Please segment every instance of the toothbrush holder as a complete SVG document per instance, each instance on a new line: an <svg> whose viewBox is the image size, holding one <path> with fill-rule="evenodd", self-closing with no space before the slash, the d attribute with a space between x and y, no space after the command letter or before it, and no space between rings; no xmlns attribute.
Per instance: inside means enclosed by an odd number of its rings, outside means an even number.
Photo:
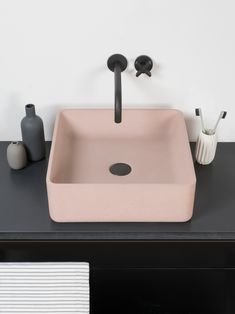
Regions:
<svg viewBox="0 0 235 314"><path fill-rule="evenodd" d="M212 133L211 134L210 130L205 130L205 132L201 131L199 134L196 145L195 156L198 163L203 165L207 165L211 163L214 159L216 151L217 145L217 139L216 132Z"/></svg>

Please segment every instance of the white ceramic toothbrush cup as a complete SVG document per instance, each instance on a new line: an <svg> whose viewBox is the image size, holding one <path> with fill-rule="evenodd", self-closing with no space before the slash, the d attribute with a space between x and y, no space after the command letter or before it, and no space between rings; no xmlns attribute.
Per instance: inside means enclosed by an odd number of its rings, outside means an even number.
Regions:
<svg viewBox="0 0 235 314"><path fill-rule="evenodd" d="M217 145L217 138L216 133L210 134L206 132L207 133L205 133L201 131L198 137L196 145L195 155L196 159L199 164L206 165L210 164L213 160L215 156Z"/></svg>

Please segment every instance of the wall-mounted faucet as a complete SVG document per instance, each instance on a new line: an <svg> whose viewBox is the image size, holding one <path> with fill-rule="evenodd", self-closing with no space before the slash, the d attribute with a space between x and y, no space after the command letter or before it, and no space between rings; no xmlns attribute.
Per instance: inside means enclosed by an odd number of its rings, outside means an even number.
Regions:
<svg viewBox="0 0 235 314"><path fill-rule="evenodd" d="M113 54L115 55L110 56L107 62L107 65L109 69L113 72L114 72L115 92L115 115L114 119L115 123L120 123L122 120L122 96L121 77L121 72L125 70L127 66L127 60L123 55L119 54Z"/></svg>

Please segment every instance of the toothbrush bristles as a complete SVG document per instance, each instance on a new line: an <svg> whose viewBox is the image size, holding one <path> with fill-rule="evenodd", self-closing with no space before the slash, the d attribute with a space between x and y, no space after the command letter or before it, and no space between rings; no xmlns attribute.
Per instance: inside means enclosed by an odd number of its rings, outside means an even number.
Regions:
<svg viewBox="0 0 235 314"><path fill-rule="evenodd" d="M196 108L195 111L196 116L200 116L200 112L199 108Z"/></svg>
<svg viewBox="0 0 235 314"><path fill-rule="evenodd" d="M227 112L225 111L223 111L222 119L226 119L225 118L227 114Z"/></svg>

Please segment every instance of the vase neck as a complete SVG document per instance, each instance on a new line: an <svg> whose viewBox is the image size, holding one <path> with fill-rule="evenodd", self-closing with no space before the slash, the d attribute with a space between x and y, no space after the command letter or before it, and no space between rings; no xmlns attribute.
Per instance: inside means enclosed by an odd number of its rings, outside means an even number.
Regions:
<svg viewBox="0 0 235 314"><path fill-rule="evenodd" d="M34 117L35 115L35 106L32 104L28 104L25 106L26 116L29 117Z"/></svg>

